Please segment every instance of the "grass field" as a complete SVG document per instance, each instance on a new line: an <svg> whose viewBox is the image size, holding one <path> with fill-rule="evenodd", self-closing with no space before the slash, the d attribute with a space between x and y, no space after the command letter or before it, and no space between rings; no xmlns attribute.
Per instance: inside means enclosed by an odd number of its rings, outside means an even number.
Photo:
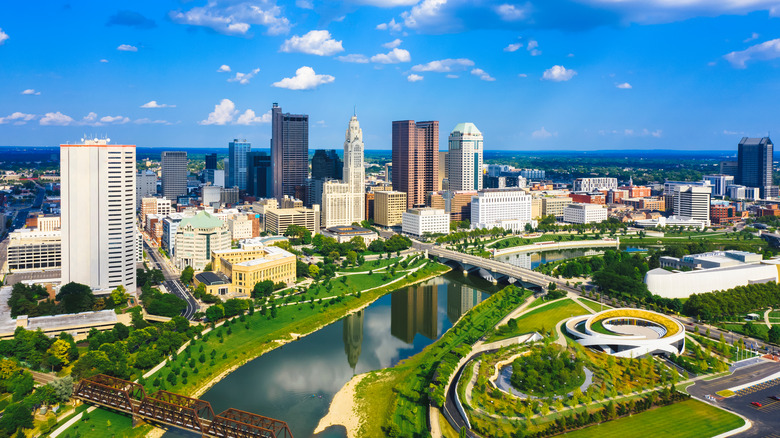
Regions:
<svg viewBox="0 0 780 438"><path fill-rule="evenodd" d="M765 325L763 320L753 322L753 326L758 334L760 338L766 339L769 328ZM723 328L727 330L732 331L739 333L745 334L742 324L727 324L723 324Z"/></svg>
<svg viewBox="0 0 780 438"><path fill-rule="evenodd" d="M668 438L692 438L711 437L742 426L745 422L737 416L696 400L691 399L686 401L645 412L565 434L566 438L606 438L651 437L662 436Z"/></svg>
<svg viewBox="0 0 780 438"><path fill-rule="evenodd" d="M603 310L607 310L612 308L613 307L606 304L603 304L599 303L586 299L582 298L581 297L580 302L592 310L597 313L602 311Z"/></svg>
<svg viewBox="0 0 780 438"><path fill-rule="evenodd" d="M153 428L148 425L144 425L134 428L132 426L132 421L130 417L110 410L99 408L88 414L89 419L86 423L83 418L75 423L59 436L62 438L73 438L77 436L84 438L101 438L105 437L128 438L143 437Z"/></svg>
<svg viewBox="0 0 780 438"><path fill-rule="evenodd" d="M522 316L517 319L517 329L509 331L503 331L495 333L488 338L487 342L491 342L535 331L540 333L554 330L555 326L559 321L573 316L587 314L586 310L572 300L567 298L538 308Z"/></svg>

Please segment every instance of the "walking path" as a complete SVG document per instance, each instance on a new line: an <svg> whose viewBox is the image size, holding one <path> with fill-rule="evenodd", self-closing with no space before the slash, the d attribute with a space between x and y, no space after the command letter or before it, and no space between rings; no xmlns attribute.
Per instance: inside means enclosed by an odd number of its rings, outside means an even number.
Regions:
<svg viewBox="0 0 780 438"><path fill-rule="evenodd" d="M767 326L767 327L771 329L772 326L769 317L769 315L773 309L771 307L767 309L764 314L764 321Z"/></svg>

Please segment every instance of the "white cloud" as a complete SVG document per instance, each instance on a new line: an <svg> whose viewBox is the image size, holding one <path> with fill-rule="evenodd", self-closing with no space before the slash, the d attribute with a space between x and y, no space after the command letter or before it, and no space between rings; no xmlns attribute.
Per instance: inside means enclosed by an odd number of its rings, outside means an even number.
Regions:
<svg viewBox="0 0 780 438"><path fill-rule="evenodd" d="M5 41L9 39L9 35L2 30L2 28L0 28L0 45L3 45Z"/></svg>
<svg viewBox="0 0 780 438"><path fill-rule="evenodd" d="M543 127L540 128L540 129L532 132L532 137L538 139L544 139L549 138L553 136L557 136L557 132L552 132L552 133L548 131Z"/></svg>
<svg viewBox="0 0 780 438"><path fill-rule="evenodd" d="M518 73L518 77L523 78L527 78L528 75L524 73L520 73L519 75Z"/></svg>
<svg viewBox="0 0 780 438"><path fill-rule="evenodd" d="M479 77L481 80L486 81L495 81L495 78L491 77L488 73L481 69L477 68L471 70L471 74Z"/></svg>
<svg viewBox="0 0 780 438"><path fill-rule="evenodd" d="M504 48L504 51L509 52L514 52L521 48L524 45L521 43L512 43L514 44L509 44L508 46Z"/></svg>
<svg viewBox="0 0 780 438"><path fill-rule="evenodd" d="M404 49L395 48L386 54L379 54L372 56L370 60L375 63L392 64L404 62L410 62L411 58L410 53Z"/></svg>
<svg viewBox="0 0 780 438"><path fill-rule="evenodd" d="M770 60L780 57L780 38L754 45L744 50L731 52L723 56L733 67L742 69L745 68L748 61L759 60Z"/></svg>
<svg viewBox="0 0 780 438"><path fill-rule="evenodd" d="M342 41L337 41L331 37L330 31L325 30L313 30L302 36L295 35L284 42L280 48L280 52L297 52L317 55L322 56L329 56L344 50L342 46Z"/></svg>
<svg viewBox="0 0 780 438"><path fill-rule="evenodd" d="M411 74L407 76L407 80L410 82L415 82L423 80L424 78L423 76L415 74Z"/></svg>
<svg viewBox="0 0 780 438"><path fill-rule="evenodd" d="M74 122L74 119L69 116L65 115L58 111L59 112L53 113L47 113L39 120L39 124L45 126L65 126L70 124Z"/></svg>
<svg viewBox="0 0 780 438"><path fill-rule="evenodd" d="M576 71L571 69L567 69L563 66L559 65L556 65L544 71L542 79L547 80L559 82L562 81L567 81L573 78L577 73Z"/></svg>
<svg viewBox="0 0 780 438"><path fill-rule="evenodd" d="M320 85L330 83L334 81L335 77L328 75L317 75L311 67L303 66L296 70L296 75L291 78L284 78L280 81L273 83L272 86L279 88L284 88L292 90L302 90L313 89Z"/></svg>
<svg viewBox="0 0 780 438"><path fill-rule="evenodd" d="M200 121L199 124L204 125L224 125L232 122L235 116L239 112L235 109L235 105L230 99L222 99L219 104L215 105L214 111L209 114L206 120Z"/></svg>
<svg viewBox="0 0 780 438"><path fill-rule="evenodd" d="M161 124L170 125L169 121L163 120L155 120L147 118L142 118L134 121L133 123L138 124Z"/></svg>
<svg viewBox="0 0 780 438"><path fill-rule="evenodd" d="M369 59L364 55L360 54L351 54L347 55L339 56L334 58L342 62L359 63L370 63Z"/></svg>
<svg viewBox="0 0 780 438"><path fill-rule="evenodd" d="M313 4L311 0L296 0L296 3L295 1L296 6L302 9L308 9L310 10L314 8Z"/></svg>
<svg viewBox="0 0 780 438"><path fill-rule="evenodd" d="M23 95L38 95L42 94L40 92L33 89L26 89L20 93Z"/></svg>
<svg viewBox="0 0 780 438"><path fill-rule="evenodd" d="M130 119L126 117L120 116L105 116L101 118L100 117L100 122L104 123L108 123L123 124L130 122Z"/></svg>
<svg viewBox="0 0 780 438"><path fill-rule="evenodd" d="M231 72L231 70L230 66L223 64L218 68L217 72Z"/></svg>
<svg viewBox="0 0 780 438"><path fill-rule="evenodd" d="M28 114L20 112L15 112L10 115L5 117L0 117L0 124L6 124L4 123L14 122L15 125L22 125L29 121L34 119L37 116L33 114Z"/></svg>
<svg viewBox="0 0 780 438"><path fill-rule="evenodd" d="M627 82L623 82L625 83L616 84L616 87L620 89L632 89L632 85Z"/></svg>
<svg viewBox="0 0 780 438"><path fill-rule="evenodd" d="M403 13L404 23L408 28L419 28L428 26L432 22L438 22L441 10L446 6L448 0L423 0L423 1L414 6L411 10Z"/></svg>
<svg viewBox="0 0 780 438"><path fill-rule="evenodd" d="M138 50L138 48L134 46L126 44L123 44L119 46L118 45L117 50L122 51L137 52Z"/></svg>
<svg viewBox="0 0 780 438"><path fill-rule="evenodd" d="M570 53L566 56L570 58L571 58L575 56L573 53Z"/></svg>
<svg viewBox="0 0 780 438"><path fill-rule="evenodd" d="M159 104L156 100L152 100L140 106L140 108L165 108L172 107L170 108L176 107L176 105L166 104Z"/></svg>
<svg viewBox="0 0 780 438"><path fill-rule="evenodd" d="M660 138L662 135L662 130L658 129L650 133L654 137Z"/></svg>
<svg viewBox="0 0 780 438"><path fill-rule="evenodd" d="M413 66L411 70L418 72L427 72L427 71L443 73L459 70L463 70L469 67L474 66L474 62L469 59L463 58L459 58L457 59L447 59L432 61L428 63Z"/></svg>
<svg viewBox="0 0 780 438"><path fill-rule="evenodd" d="M272 119L272 114L270 110L264 114L260 116L256 116L255 112L251 109L247 109L244 113L240 115L235 123L239 125L249 125L261 123L270 123Z"/></svg>
<svg viewBox="0 0 780 438"><path fill-rule="evenodd" d="M282 9L272 0L239 1L219 0L209 0L205 6L194 7L187 11L172 11L168 14L172 21L181 24L207 27L225 35L246 35L253 25L260 25L267 28L267 33L271 35L286 34L290 29L290 21L282 15Z"/></svg>
<svg viewBox="0 0 780 438"><path fill-rule="evenodd" d="M236 72L235 76L226 80L229 82L238 82L243 85L249 84L249 81L261 70L258 68L254 68L251 72L247 73Z"/></svg>
<svg viewBox="0 0 780 438"><path fill-rule="evenodd" d="M526 11L518 8L514 5L510 4L502 4L494 8L497 14L505 21L516 21L521 19L525 17Z"/></svg>
<svg viewBox="0 0 780 438"><path fill-rule="evenodd" d="M81 121L78 124L82 125L101 126L101 124L98 120L98 115L94 112L90 112L87 116L83 117Z"/></svg>
<svg viewBox="0 0 780 438"><path fill-rule="evenodd" d="M459 78L459 76L454 74L448 74L444 77L454 79L456 78Z"/></svg>
<svg viewBox="0 0 780 438"><path fill-rule="evenodd" d="M398 47L401 45L402 41L401 39L396 39L392 41L381 45L385 48L390 49L392 49Z"/></svg>
<svg viewBox="0 0 780 438"><path fill-rule="evenodd" d="M629 136L633 135L634 133L633 129L625 129L624 131L624 135Z"/></svg>
<svg viewBox="0 0 780 438"><path fill-rule="evenodd" d="M372 6L388 8L396 7L401 6L410 6L415 4L420 0L354 0L353 2L355 3Z"/></svg>
<svg viewBox="0 0 780 438"><path fill-rule="evenodd" d="M526 48L528 52L529 52L531 56L538 56L542 54L542 52L541 51L537 49L539 45L538 42L534 40L530 40L528 43Z"/></svg>
<svg viewBox="0 0 780 438"><path fill-rule="evenodd" d="M755 40L759 38L759 34L755 32L753 32L750 37L747 38L742 41L745 43Z"/></svg>
<svg viewBox="0 0 780 438"><path fill-rule="evenodd" d="M388 30L392 32L397 32L401 31L402 27L401 24L396 22L394 17L390 22L386 23L382 23L376 26L377 31L378 30Z"/></svg>
<svg viewBox="0 0 780 438"><path fill-rule="evenodd" d="M98 62L103 63L107 63L110 62L106 59L102 59Z"/></svg>

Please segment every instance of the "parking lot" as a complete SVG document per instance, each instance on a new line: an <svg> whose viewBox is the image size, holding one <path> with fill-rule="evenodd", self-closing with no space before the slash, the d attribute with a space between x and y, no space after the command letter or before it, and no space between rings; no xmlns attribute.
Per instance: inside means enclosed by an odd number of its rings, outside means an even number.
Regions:
<svg viewBox="0 0 780 438"><path fill-rule="evenodd" d="M735 436L742 438L780 438L780 401L770 399L771 396L780 395L780 379L776 379L750 386L736 392L734 396L726 398L717 396L716 392L757 381L780 371L780 363L772 362L762 364L740 369L731 375L709 381L700 381L687 389L690 393L702 399L709 395L718 399L714 404L745 416L753 422L753 427L747 431ZM753 401L760 403L761 407L752 405Z"/></svg>

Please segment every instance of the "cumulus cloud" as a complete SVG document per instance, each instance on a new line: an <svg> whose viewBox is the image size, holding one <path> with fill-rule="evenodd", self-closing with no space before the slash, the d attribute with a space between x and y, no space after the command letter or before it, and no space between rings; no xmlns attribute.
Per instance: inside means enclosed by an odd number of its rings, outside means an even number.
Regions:
<svg viewBox="0 0 780 438"><path fill-rule="evenodd" d="M378 30L388 30L392 32L397 32L401 31L402 27L401 24L396 22L395 18L393 18L390 22L386 23L382 23L376 26L377 31Z"/></svg>
<svg viewBox="0 0 780 438"><path fill-rule="evenodd" d="M296 0L296 3L295 1L296 6L302 9L310 9L310 10L314 8L314 6L311 0Z"/></svg>
<svg viewBox="0 0 780 438"><path fill-rule="evenodd" d="M733 67L743 69L747 67L746 63L749 61L760 60L771 60L780 57L780 38L754 45L744 50L731 52L723 56Z"/></svg>
<svg viewBox="0 0 780 438"><path fill-rule="evenodd" d="M520 49L523 45L522 43L512 43L514 44L509 44L508 46L504 48L504 51L509 52L514 52Z"/></svg>
<svg viewBox="0 0 780 438"><path fill-rule="evenodd" d="M42 94L40 92L33 89L26 89L20 93L23 95L38 95Z"/></svg>
<svg viewBox="0 0 780 438"><path fill-rule="evenodd" d="M337 41L333 39L329 31L325 30L313 30L302 36L296 35L285 41L280 48L280 52L297 52L317 55L322 56L329 56L344 50L342 46L342 41Z"/></svg>
<svg viewBox="0 0 780 438"><path fill-rule="evenodd" d="M102 59L98 62L103 63L107 63L110 62L106 59Z"/></svg>
<svg viewBox="0 0 780 438"><path fill-rule="evenodd" d="M345 55L334 58L342 62L357 63L370 63L369 59L364 55L360 54L351 54Z"/></svg>
<svg viewBox="0 0 780 438"><path fill-rule="evenodd" d="M538 42L534 40L530 40L526 48L528 52L529 52L531 56L537 56L541 55L541 51L537 49L539 45Z"/></svg>
<svg viewBox="0 0 780 438"><path fill-rule="evenodd" d="M516 21L525 18L526 12L525 10L511 4L502 4L495 7L495 11L499 16L499 17L505 21Z"/></svg>
<svg viewBox="0 0 780 438"><path fill-rule="evenodd" d="M555 136L557 136L557 132L552 132L552 133L548 131L543 127L540 128L540 129L532 132L531 136L536 139L544 139L549 138Z"/></svg>
<svg viewBox="0 0 780 438"><path fill-rule="evenodd" d="M100 117L100 122L104 123L115 124L124 124L130 122L130 119L126 117L122 116L105 116L101 118Z"/></svg>
<svg viewBox="0 0 780 438"><path fill-rule="evenodd" d="M625 82L623 83L617 84L616 87L620 89L632 89L632 85L627 82Z"/></svg>
<svg viewBox="0 0 780 438"><path fill-rule="evenodd" d="M407 80L410 82L415 82L423 80L424 78L423 76L415 74L411 74L407 76Z"/></svg>
<svg viewBox="0 0 780 438"><path fill-rule="evenodd" d="M22 125L29 121L34 119L37 116L33 114L28 114L20 112L15 112L10 115L5 117L0 117L0 124L3 124L12 122L16 125Z"/></svg>
<svg viewBox="0 0 780 438"><path fill-rule="evenodd" d="M410 62L411 58L410 54L407 50L395 48L386 54L378 54L371 57L370 60L375 63L392 64L406 62Z"/></svg>
<svg viewBox="0 0 780 438"><path fill-rule="evenodd" d="M223 64L218 68L217 72L231 72L231 70L230 66Z"/></svg>
<svg viewBox="0 0 780 438"><path fill-rule="evenodd" d="M399 47L402 42L402 40L400 39L396 39L387 43L382 44L383 47L388 49L392 49L398 47Z"/></svg>
<svg viewBox="0 0 780 438"><path fill-rule="evenodd" d="M563 66L559 65L556 65L544 71L542 79L552 81L558 82L563 81L567 81L573 78L577 73L576 71L571 69L567 69Z"/></svg>
<svg viewBox="0 0 780 438"><path fill-rule="evenodd" d="M213 112L209 113L207 119L199 122L202 125L224 125L232 122L235 116L239 112L235 109L235 105L230 99L222 99L220 103L216 104Z"/></svg>
<svg viewBox="0 0 780 438"><path fill-rule="evenodd" d="M2 30L2 28L0 28L0 45L3 45L5 41L9 39L9 35Z"/></svg>
<svg viewBox="0 0 780 438"><path fill-rule="evenodd" d="M243 85L249 84L250 80L261 70L258 68L256 68L251 71L247 73L236 72L235 76L226 80L229 82L238 82Z"/></svg>
<svg viewBox="0 0 780 438"><path fill-rule="evenodd" d="M460 58L456 59L449 59L437 60L424 64L414 65L411 70L418 72L429 72L427 71L445 73L458 70L465 70L466 68L474 66L474 62L472 60L464 58Z"/></svg>
<svg viewBox="0 0 780 438"><path fill-rule="evenodd" d="M139 118L141 119L137 119L132 123L139 124L161 124L170 125L169 121L163 120L155 120L147 118Z"/></svg>
<svg viewBox="0 0 780 438"><path fill-rule="evenodd" d="M169 13L171 20L177 23L186 25L207 27L217 32L228 35L246 35L254 24L266 27L268 34L273 35L286 34L290 29L290 21L282 15L282 9L272 0L239 1L221 0L209 0L205 6L198 6L186 11L177 10Z"/></svg>
<svg viewBox="0 0 780 438"><path fill-rule="evenodd" d="M759 38L759 34L755 32L753 32L750 37L747 38L742 41L745 43L755 40Z"/></svg>
<svg viewBox="0 0 780 438"><path fill-rule="evenodd" d="M172 108L176 106L176 105L165 104L161 104L156 101L157 100L152 100L140 106L140 108L166 108L170 107Z"/></svg>
<svg viewBox="0 0 780 438"><path fill-rule="evenodd" d="M239 125L249 125L261 123L270 123L272 119L272 114L270 110L264 114L260 116L256 116L255 112L251 109L247 109L244 113L240 115L235 123Z"/></svg>
<svg viewBox="0 0 780 438"><path fill-rule="evenodd" d="M59 112L51 113L52 112L47 113L39 120L39 124L45 126L65 126L70 124L74 122L74 119L58 111Z"/></svg>
<svg viewBox="0 0 780 438"><path fill-rule="evenodd" d="M137 12L126 10L122 10L111 16L106 24L108 26L113 26L115 25L133 27L139 29L150 29L156 27L156 24L154 20L148 18Z"/></svg>
<svg viewBox="0 0 780 438"><path fill-rule="evenodd" d="M116 48L118 49L116 50L122 51L137 52L138 50L139 49L135 46L130 45L126 44L122 44Z"/></svg>
<svg viewBox="0 0 780 438"><path fill-rule="evenodd" d="M495 81L495 78L491 77L488 73L481 69L477 68L471 70L471 74L479 77L481 80L486 81Z"/></svg>
<svg viewBox="0 0 780 438"><path fill-rule="evenodd" d="M296 76L289 78L284 78L280 81L273 83L272 86L279 88L284 88L292 90L304 90L313 89L320 85L330 83L334 81L335 77L328 75L320 75L316 74L312 67L303 66L296 70Z"/></svg>

